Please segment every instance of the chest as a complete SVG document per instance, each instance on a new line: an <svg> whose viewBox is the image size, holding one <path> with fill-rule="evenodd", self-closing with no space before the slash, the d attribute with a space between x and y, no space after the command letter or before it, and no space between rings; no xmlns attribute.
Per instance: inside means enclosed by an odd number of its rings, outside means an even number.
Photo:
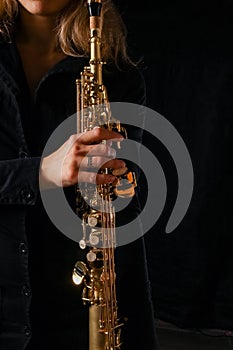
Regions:
<svg viewBox="0 0 233 350"><path fill-rule="evenodd" d="M35 93L39 83L44 76L48 73L50 69L54 66L60 61L66 57L63 53L57 52L46 54L39 53L31 50L23 48L19 46L19 51L22 63L23 68L32 100L33 100Z"/></svg>

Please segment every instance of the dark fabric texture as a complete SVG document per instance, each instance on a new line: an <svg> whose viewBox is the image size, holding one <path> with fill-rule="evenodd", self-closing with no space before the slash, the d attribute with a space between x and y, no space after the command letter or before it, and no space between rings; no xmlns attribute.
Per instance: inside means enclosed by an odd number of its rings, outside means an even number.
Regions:
<svg viewBox="0 0 233 350"><path fill-rule="evenodd" d="M169 120L177 130L183 139L189 151L193 165L194 173L194 188L192 200L184 218L178 227L169 235L165 235L165 227L171 212L178 191L177 182L177 176L174 165L166 152L163 152L154 139L147 138L144 142L154 153L162 163L168 182L168 195L166 205L161 217L147 236L148 257L153 288L153 299L157 317L182 327L232 329L233 325L232 315L233 311L233 258L232 254L233 242L232 200L233 196L232 178L233 132L233 101L232 97L233 89L233 59L232 50L215 48L164 50L159 53L146 56L145 60L146 66L144 71L148 89L148 105Z"/></svg>
<svg viewBox="0 0 233 350"><path fill-rule="evenodd" d="M67 58L56 65L41 81L36 92L35 101L31 105L28 88L17 49L13 43L7 43L2 40L0 46L0 223L0 350L45 350L53 348L59 350L66 348L88 350L88 307L83 305L81 298L81 290L72 284L71 275L76 261L84 258L84 252L79 248L78 244L59 232L49 219L42 205L39 191L38 176L41 152L54 129L66 118L76 112L76 96L75 81L86 63L86 59ZM116 265L119 289L119 305L120 315L128 317L128 321L124 328L124 349L157 350L154 322L154 317L144 242L141 238L130 244L116 249ZM134 69L123 72L105 71L104 76L110 101L122 101L140 104L145 103L145 89L143 77L140 71ZM139 203L135 195L135 201L129 208L129 218L137 216L140 210ZM130 138L134 138L140 142L141 130L131 128Z"/></svg>

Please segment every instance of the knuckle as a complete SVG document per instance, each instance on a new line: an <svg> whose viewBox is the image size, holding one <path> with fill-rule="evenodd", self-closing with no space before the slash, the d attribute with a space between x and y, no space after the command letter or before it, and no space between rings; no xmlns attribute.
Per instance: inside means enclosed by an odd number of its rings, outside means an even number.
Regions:
<svg viewBox="0 0 233 350"><path fill-rule="evenodd" d="M77 143L74 143L74 147L72 149L74 155L77 156L77 154L79 154L81 150L81 146L80 146L79 142L75 142Z"/></svg>

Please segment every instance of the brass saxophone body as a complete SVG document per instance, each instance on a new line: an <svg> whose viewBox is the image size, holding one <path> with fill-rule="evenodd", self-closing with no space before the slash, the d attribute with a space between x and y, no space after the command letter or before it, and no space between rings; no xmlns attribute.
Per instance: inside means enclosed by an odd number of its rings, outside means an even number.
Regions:
<svg viewBox="0 0 233 350"><path fill-rule="evenodd" d="M135 174L125 169L123 173L117 174L119 179L118 185L109 184L93 186L85 184L77 189L77 214L82 217L83 236L79 243L81 249L89 248L86 258L86 262L78 261L75 265L72 277L74 284L83 286L82 297L84 304L89 304L89 350L120 350L122 342L121 337L121 331L123 324L118 315L114 251L116 246L115 213L113 201L117 196L126 197L133 197L136 184ZM77 82L77 129L79 134L97 127L104 127L122 133L127 137L125 128L121 126L120 122L112 118L106 89L102 81L102 68L104 63L101 56L101 35L102 21L101 12L102 0L87 0L87 6L89 10L90 22L90 55L89 66L85 66ZM107 173L111 170L103 169Z"/></svg>

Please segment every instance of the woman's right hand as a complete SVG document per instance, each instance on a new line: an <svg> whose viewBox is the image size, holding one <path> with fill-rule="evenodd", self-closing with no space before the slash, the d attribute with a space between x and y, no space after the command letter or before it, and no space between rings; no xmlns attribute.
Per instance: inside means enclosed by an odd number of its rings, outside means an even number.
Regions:
<svg viewBox="0 0 233 350"><path fill-rule="evenodd" d="M105 168L119 169L125 167L125 163L121 160L115 159L116 153L115 149L111 146L113 142L118 142L123 140L123 137L118 133L102 128L96 128L85 133L72 135L61 147L50 155L42 159L40 170L40 185L41 189L45 189L57 187L66 187L75 185L79 182L86 182L100 184L109 183L113 183L116 181L116 177L110 174L102 174L97 172L100 167ZM100 143L105 139L106 143Z"/></svg>

